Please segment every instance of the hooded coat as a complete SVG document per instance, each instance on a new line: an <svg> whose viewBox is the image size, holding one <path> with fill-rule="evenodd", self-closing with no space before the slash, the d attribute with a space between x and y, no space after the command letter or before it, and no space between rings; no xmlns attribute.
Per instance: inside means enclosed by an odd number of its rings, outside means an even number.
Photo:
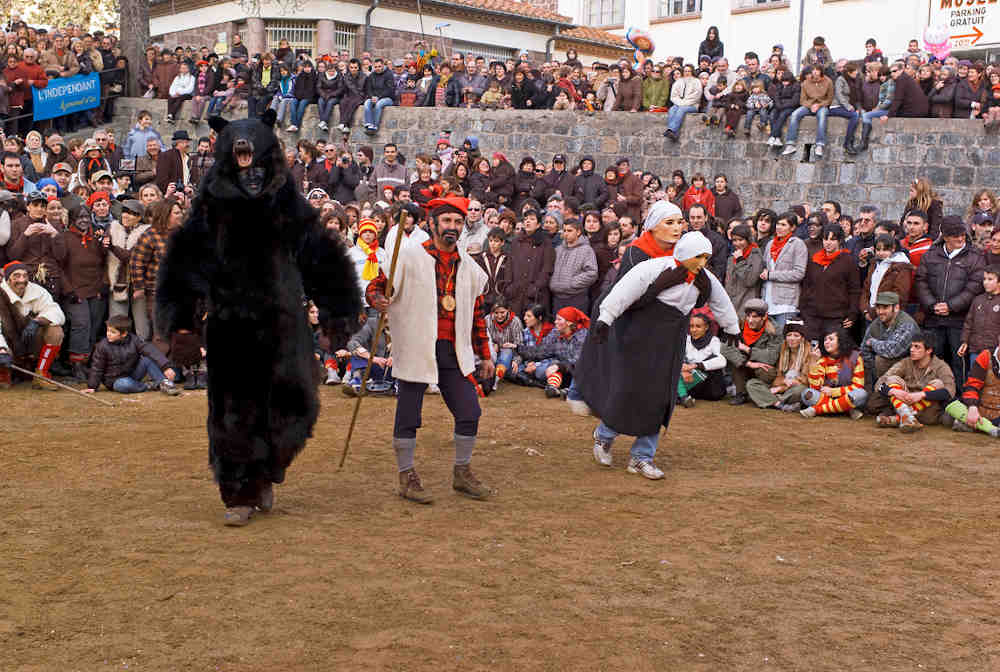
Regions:
<svg viewBox="0 0 1000 672"><path fill-rule="evenodd" d="M595 173L594 167L596 166L593 156L588 155L583 157L580 162L581 170L575 181L571 195L578 200L580 204L588 203L592 204L598 209L602 209L609 199L608 190L602 175ZM582 166L585 161L590 161L592 169L583 171Z"/></svg>

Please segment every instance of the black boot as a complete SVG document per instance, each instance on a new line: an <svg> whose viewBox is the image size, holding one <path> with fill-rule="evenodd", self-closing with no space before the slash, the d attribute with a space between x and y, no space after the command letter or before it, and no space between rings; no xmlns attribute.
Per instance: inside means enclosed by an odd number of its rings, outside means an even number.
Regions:
<svg viewBox="0 0 1000 672"><path fill-rule="evenodd" d="M843 148L847 154L853 156L858 153L858 149L854 145L854 140L853 136L846 136L844 142Z"/></svg>
<svg viewBox="0 0 1000 672"><path fill-rule="evenodd" d="M869 141L872 130L872 125L863 125L862 128L861 139L861 143L859 147L857 147L857 151L862 152L867 151L869 146Z"/></svg>

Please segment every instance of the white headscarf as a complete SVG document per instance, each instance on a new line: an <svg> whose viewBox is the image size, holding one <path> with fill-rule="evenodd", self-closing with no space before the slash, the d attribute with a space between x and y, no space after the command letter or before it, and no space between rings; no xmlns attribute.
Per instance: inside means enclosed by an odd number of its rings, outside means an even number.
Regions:
<svg viewBox="0 0 1000 672"><path fill-rule="evenodd" d="M699 231L692 231L684 234L679 240L674 249L673 257L678 261L682 261L696 257L702 254L707 254L711 255L712 249L710 241Z"/></svg>
<svg viewBox="0 0 1000 672"><path fill-rule="evenodd" d="M674 204L668 200L662 200L654 202L647 215L643 225L643 230L648 231L655 227L659 222L668 217L679 216L683 216L682 211Z"/></svg>

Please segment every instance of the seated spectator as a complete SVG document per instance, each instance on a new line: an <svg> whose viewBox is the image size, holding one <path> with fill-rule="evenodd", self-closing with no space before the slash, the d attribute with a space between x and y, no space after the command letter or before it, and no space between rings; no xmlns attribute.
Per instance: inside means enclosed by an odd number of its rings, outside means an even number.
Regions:
<svg viewBox="0 0 1000 672"><path fill-rule="evenodd" d="M353 397L369 393L379 395L394 396L396 389L396 384L392 374L392 357L389 351L390 336L388 322L388 314L383 314L385 322L385 333L378 338L377 349L372 350L379 319L370 314L359 331L352 335L347 344L347 350L350 354L349 375L345 376L343 391L345 395ZM365 390L361 389L362 379L370 361L371 366Z"/></svg>
<svg viewBox="0 0 1000 672"><path fill-rule="evenodd" d="M380 58L376 58L373 63L373 72L367 76L364 86L364 124L365 132L371 135L377 133L381 123L382 114L385 107L397 105L394 74L385 67L385 62Z"/></svg>
<svg viewBox="0 0 1000 672"><path fill-rule="evenodd" d="M287 117L290 118L292 109L295 101L293 91L295 78L290 69L282 63L278 68L277 88L270 103L269 108L276 112L276 127L280 125Z"/></svg>
<svg viewBox="0 0 1000 672"><path fill-rule="evenodd" d="M518 348L523 344L524 328L520 319L509 310L504 299L499 299L493 306L491 311L486 320L487 331L496 364L496 376L494 390L509 372L516 376L520 370L521 360L518 354Z"/></svg>
<svg viewBox="0 0 1000 672"><path fill-rule="evenodd" d="M802 404L807 407L799 411L803 418L812 418L818 415L848 413L853 421L863 418L863 408L869 396L864 387L865 379L864 362L845 328L840 327L825 334L822 343L822 349L814 348L814 354L819 360L809 373L809 388L802 393Z"/></svg>
<svg viewBox="0 0 1000 672"><path fill-rule="evenodd" d="M954 419L952 426L953 431L981 431L995 438L1000 437L1000 346L989 350L983 350L973 360L972 366L960 397L945 407L946 413Z"/></svg>
<svg viewBox="0 0 1000 672"><path fill-rule="evenodd" d="M745 303L744 313L745 317L740 327L741 333L733 344L723 346L721 352L728 362L735 392L730 404L741 405L748 401L747 382L756 377L770 385L776 377L775 367L781 347L782 337L767 318L768 306L762 299L751 299Z"/></svg>
<svg viewBox="0 0 1000 672"><path fill-rule="evenodd" d="M925 425L938 424L947 419L949 425L954 424L942 408L955 396L956 390L953 375L947 364L934 355L934 336L927 331L918 331L912 338L908 356L892 366L875 384L875 393L868 402L868 411L877 414L876 424L883 428L898 427L904 433L916 432Z"/></svg>
<svg viewBox="0 0 1000 672"><path fill-rule="evenodd" d="M989 87L984 81L985 64L978 62L968 69L966 77L960 78L955 91L955 117L961 119L979 118L984 107ZM915 114L900 114L890 116L919 116ZM896 88L899 89L901 80L897 78ZM899 77L906 77L905 72Z"/></svg>
<svg viewBox="0 0 1000 672"><path fill-rule="evenodd" d="M846 153L853 156L857 151L854 146L854 138L857 125L860 120L860 114L857 107L860 103L859 96L858 67L856 63L850 62L844 66L842 73L836 80L834 90L834 100L829 110L829 116L840 117L848 120L848 124L843 145Z"/></svg>
<svg viewBox="0 0 1000 672"><path fill-rule="evenodd" d="M724 110L725 122L724 131L729 138L735 137L735 130L739 123L740 118L745 112L749 94L744 80L737 80L733 85L730 93L723 97L721 106ZM749 134L749 127L746 132Z"/></svg>
<svg viewBox="0 0 1000 672"><path fill-rule="evenodd" d="M782 156L795 154L799 124L804 116L816 116L817 122L816 140L813 150L818 158L823 156L823 151L826 141L826 124L830 106L834 100L834 87L832 82L824 73L821 67L814 65L801 85L800 107L792 114Z"/></svg>
<svg viewBox="0 0 1000 672"><path fill-rule="evenodd" d="M791 72L785 70L769 94L774 101L774 107L771 114L770 127L770 136L767 143L770 147L782 147L781 133L786 121L799 107L801 98L801 85Z"/></svg>
<svg viewBox="0 0 1000 672"><path fill-rule="evenodd" d="M16 260L8 263L2 269L2 282L0 286L0 389L8 388L12 385L11 364L34 370L41 378L33 379L33 388L56 391L60 388L44 379L51 378L50 367L59 354L64 337L63 326L65 322L64 313L48 291L29 279L29 270L24 263Z"/></svg>
<svg viewBox="0 0 1000 672"><path fill-rule="evenodd" d="M860 143L857 147L858 152L867 151L874 119L887 117L894 99L896 82L892 76L893 70L883 65L879 70L878 77L880 82L876 106L872 109L863 113L861 118L862 130ZM897 66L897 74L901 71L901 67Z"/></svg>
<svg viewBox="0 0 1000 672"><path fill-rule="evenodd" d="M828 224L822 228L822 247L810 258L802 284L802 294L800 304L800 312L806 324L807 334L810 340L817 340L839 328L851 329L858 316L861 285L858 270L853 257L841 245L844 234L839 224Z"/></svg>
<svg viewBox="0 0 1000 672"><path fill-rule="evenodd" d="M704 314L696 313L691 316L684 360L681 371L681 377L678 383L678 397L681 404L688 408L694 407L696 399L715 401L722 399L726 392L725 372L726 360L721 353L721 341L711 332L709 319Z"/></svg>
<svg viewBox="0 0 1000 672"><path fill-rule="evenodd" d="M685 115L697 112L702 95L702 84L695 75L694 67L689 64L683 66L682 77L672 84L670 99L672 106L668 113L667 128L662 135L676 142L679 138L678 134L683 123Z"/></svg>
<svg viewBox="0 0 1000 672"><path fill-rule="evenodd" d="M909 303L913 276L916 270L906 253L898 249L899 244L893 236L881 235L876 238L874 246L874 263L868 265L868 270L861 290L859 308L866 320L870 322L875 319L875 304L877 296L883 292L894 292L899 298L899 302L904 306Z"/></svg>
<svg viewBox="0 0 1000 672"><path fill-rule="evenodd" d="M784 340L781 346L775 368L775 378L770 384L757 376L746 381L746 388L749 398L761 409L773 408L786 412L798 412L802 409L801 396L808 386L808 375L817 361L812 350L805 339L805 325L801 320L794 318L786 322L784 328Z"/></svg>
<svg viewBox="0 0 1000 672"><path fill-rule="evenodd" d="M955 114L955 97L958 81L955 70L949 66L944 66L939 73L931 91L928 96L931 116L937 118L952 118Z"/></svg>
<svg viewBox="0 0 1000 672"><path fill-rule="evenodd" d="M974 298L964 321L961 336L961 344L957 351L958 357L964 358L969 353L975 354L990 349L1000 342L1000 266L986 266L983 272L983 284L984 292Z"/></svg>
<svg viewBox="0 0 1000 672"><path fill-rule="evenodd" d="M582 351L583 344L587 336L590 320L584 313L572 307L565 307L558 312L554 324L554 329L536 346L523 345L517 350L523 361L529 361L525 371L545 380L545 393L548 398L562 397L562 391L569 386L572 380L573 368ZM547 362L548 364L540 377L538 373L538 362ZM527 370L533 364L532 371Z"/></svg>
<svg viewBox="0 0 1000 672"><path fill-rule="evenodd" d="M901 309L899 295L893 291L882 291L877 294L875 309L877 318L868 326L862 339L861 354L864 361L866 374L866 389L872 390L876 380L886 373L893 365L905 357L909 351L911 341L918 332L919 327L912 317Z"/></svg>
<svg viewBox="0 0 1000 672"><path fill-rule="evenodd" d="M132 322L126 315L119 315L110 317L106 324L106 337L96 344L91 360L91 365L86 388L83 392L90 394L96 392L102 383L110 390L123 394L134 394L156 389L169 396L177 396L181 392L173 384L175 373L166 358L159 349L132 333ZM148 377L150 382L142 382Z"/></svg>
<svg viewBox="0 0 1000 672"><path fill-rule="evenodd" d="M187 63L180 63L178 73L173 79L169 86L169 92L167 106L167 115L166 119L167 123L172 124L176 123L176 119L180 116L184 101L190 100L193 94L196 81L194 77L190 72Z"/></svg>
<svg viewBox="0 0 1000 672"><path fill-rule="evenodd" d="M299 65L300 69L295 78L292 91L294 102L291 109L290 124L285 132L298 132L307 108L316 98L317 82L317 75L313 68L312 61L304 60Z"/></svg>
<svg viewBox="0 0 1000 672"><path fill-rule="evenodd" d="M760 80L753 80L750 86L750 91L746 106L746 114L744 126L744 135L750 136L752 123L755 117L758 121L758 129L762 132L766 131L770 121L770 113L774 103L771 97L767 94L764 82Z"/></svg>
<svg viewBox="0 0 1000 672"><path fill-rule="evenodd" d="M361 62L355 58L349 61L347 73L340 77L341 83L337 93L339 97L339 119L338 130L344 134L349 133L357 108L364 103L366 95L366 84L367 76L361 70Z"/></svg>
<svg viewBox="0 0 1000 672"><path fill-rule="evenodd" d="M765 267L763 254L753 239L749 226L741 223L732 228L731 238L733 250L726 267L725 278L725 287L738 313L744 313L746 304L749 300L759 298L762 283L761 274Z"/></svg>
<svg viewBox="0 0 1000 672"><path fill-rule="evenodd" d="M534 304L525 309L523 322L525 326L522 339L522 345L518 349L517 357L522 361L522 366L512 381L519 384L533 386L544 387L546 377L545 372L551 363L551 359L543 359L536 362L525 359L521 352L522 347L528 348L538 346L542 343L554 328L553 323L548 321L545 309L541 304Z"/></svg>

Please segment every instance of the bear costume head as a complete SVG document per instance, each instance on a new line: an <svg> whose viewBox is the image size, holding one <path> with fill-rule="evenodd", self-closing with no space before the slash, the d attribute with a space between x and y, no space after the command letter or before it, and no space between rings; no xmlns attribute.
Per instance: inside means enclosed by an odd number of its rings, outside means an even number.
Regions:
<svg viewBox="0 0 1000 672"><path fill-rule="evenodd" d="M288 170L274 131L276 112L268 109L259 120L243 119L231 122L221 117L211 117L208 125L218 133L215 145L215 163L212 169L217 179L206 180L205 187L213 197L224 200L247 199L253 200L264 197L273 197L288 180Z"/></svg>

